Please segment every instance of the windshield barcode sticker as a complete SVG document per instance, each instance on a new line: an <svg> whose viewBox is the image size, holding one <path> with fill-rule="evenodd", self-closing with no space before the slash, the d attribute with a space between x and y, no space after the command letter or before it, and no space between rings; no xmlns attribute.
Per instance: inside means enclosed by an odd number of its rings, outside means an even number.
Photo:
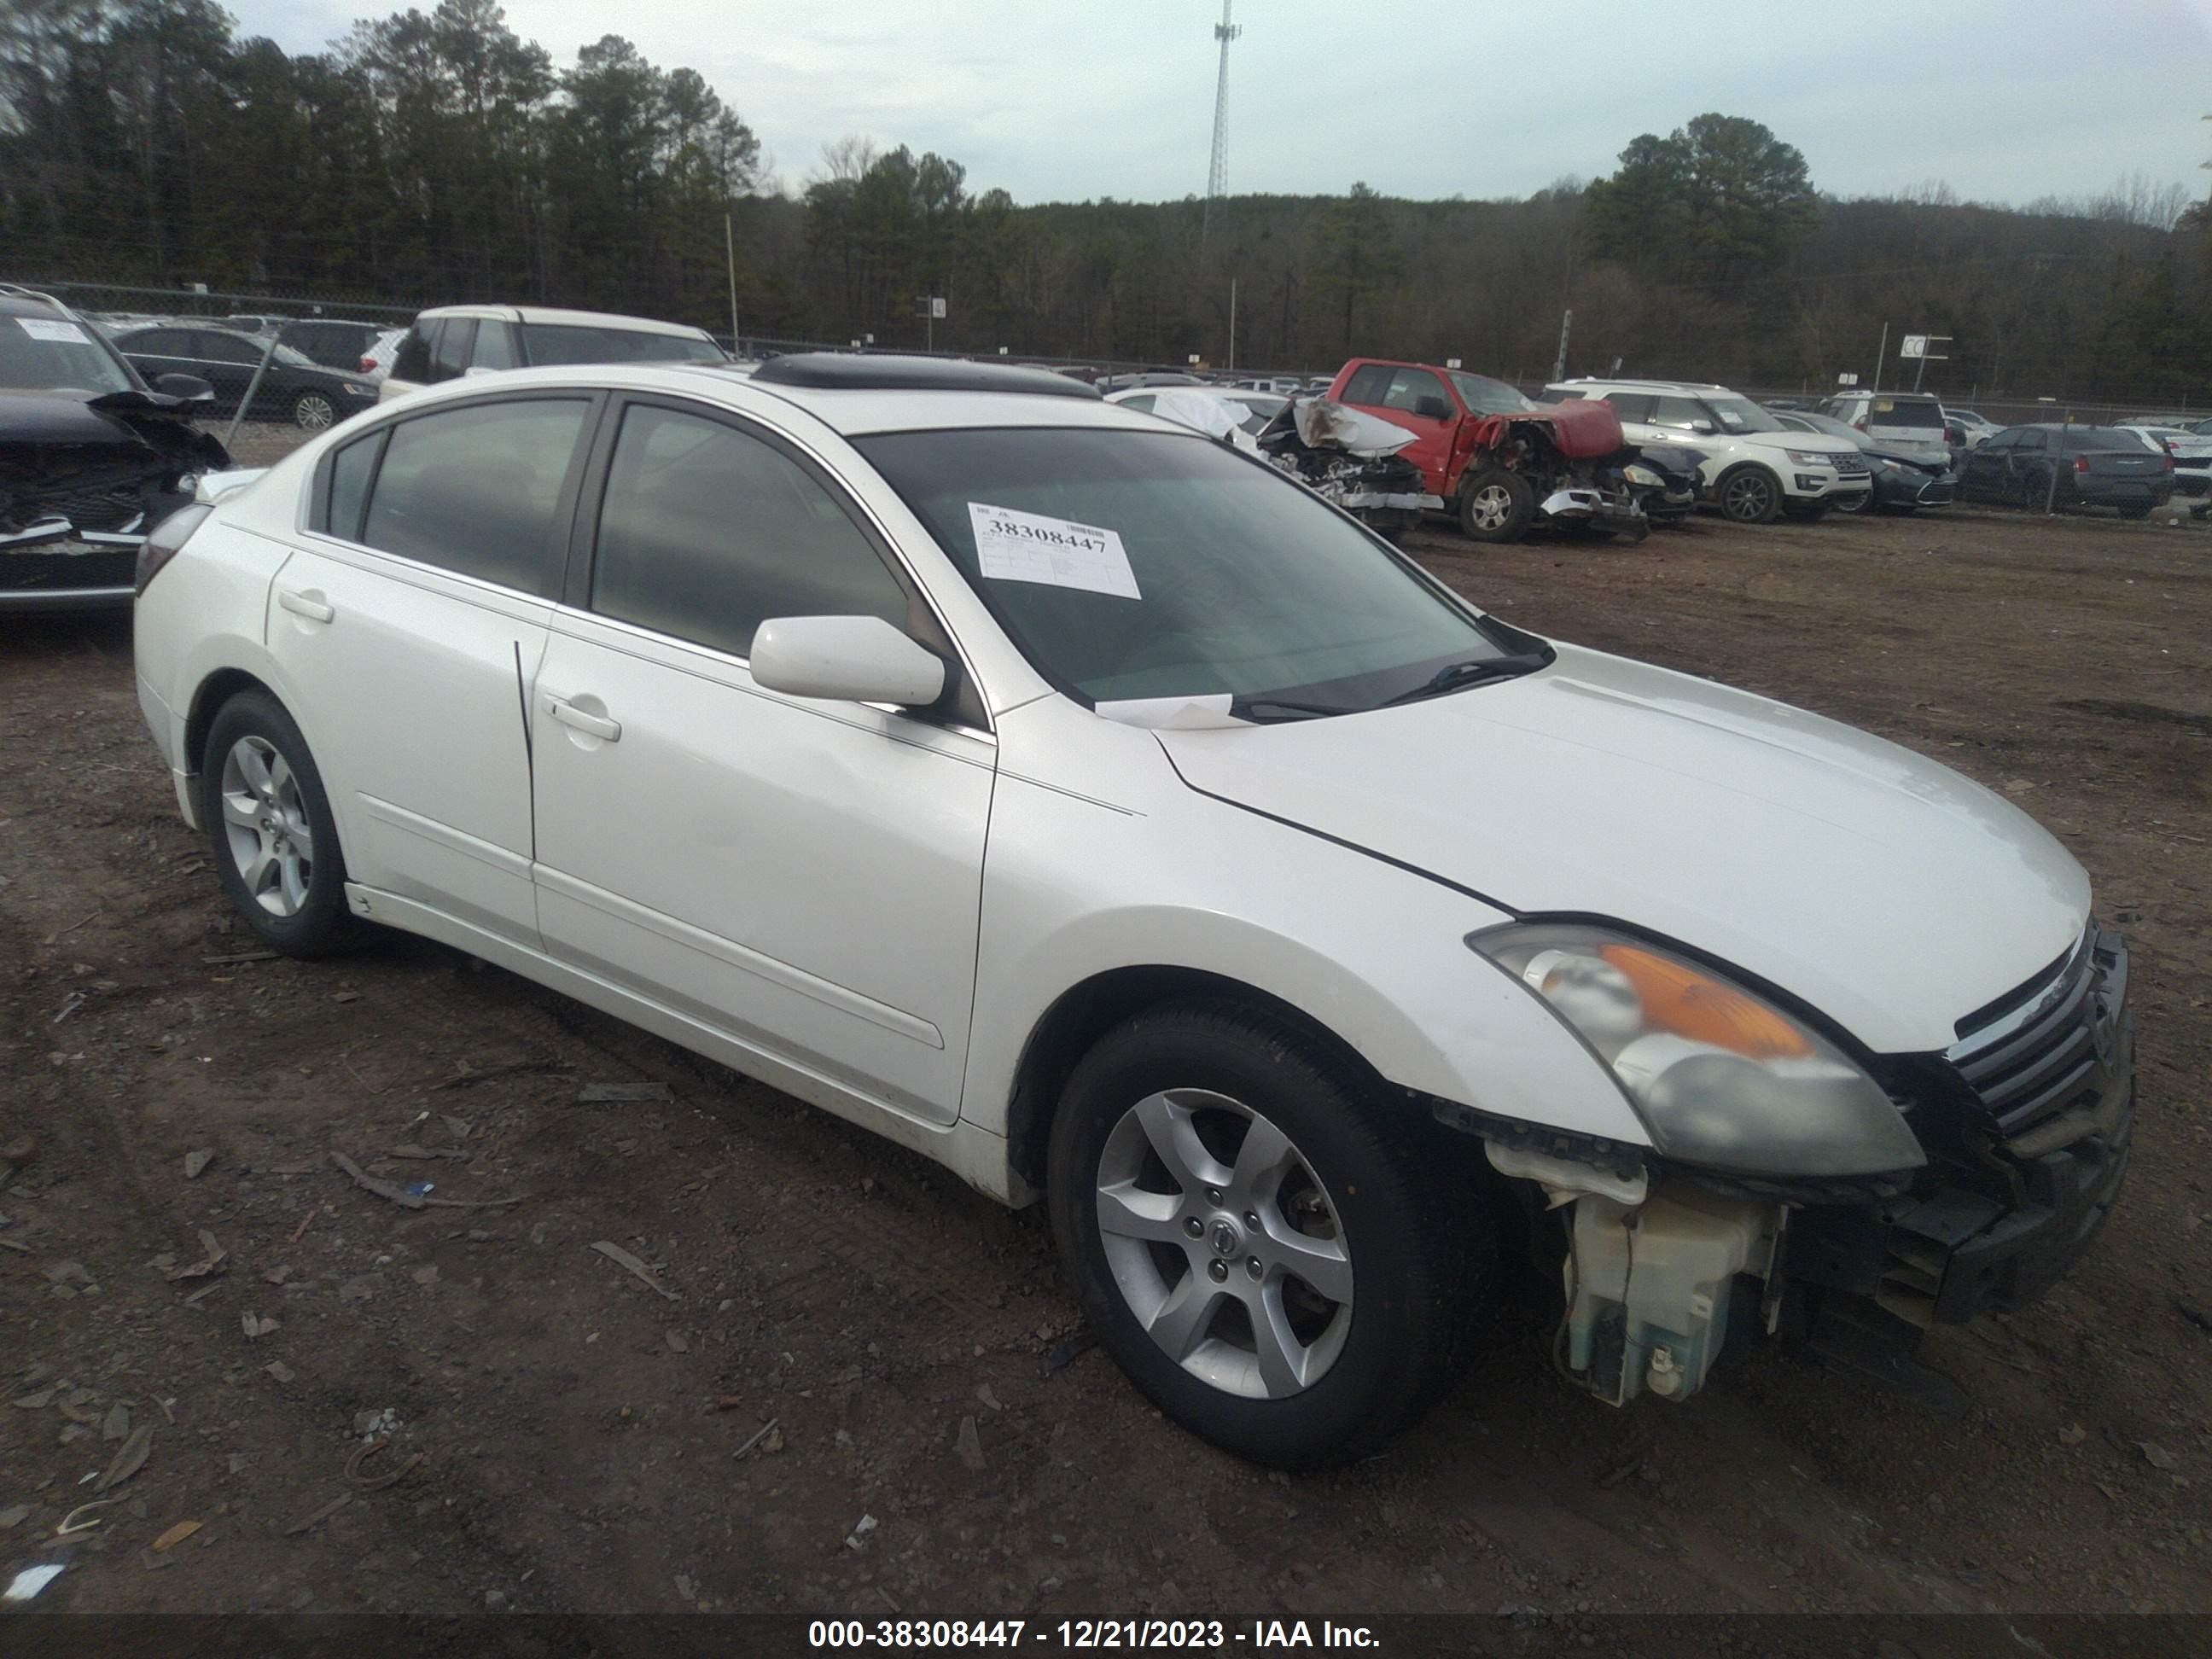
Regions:
<svg viewBox="0 0 2212 1659"><path fill-rule="evenodd" d="M16 320L25 332L33 338L57 343L89 344L90 341L75 323L65 320L19 316Z"/></svg>
<svg viewBox="0 0 2212 1659"><path fill-rule="evenodd" d="M1051 585L1135 599L1141 597L1121 538L1114 531L971 501L969 506L981 573L985 578Z"/></svg>

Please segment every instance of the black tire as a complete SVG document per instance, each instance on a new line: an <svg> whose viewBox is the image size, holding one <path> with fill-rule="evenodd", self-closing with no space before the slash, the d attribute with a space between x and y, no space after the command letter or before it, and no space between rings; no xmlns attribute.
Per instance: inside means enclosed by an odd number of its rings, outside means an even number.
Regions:
<svg viewBox="0 0 2212 1659"><path fill-rule="evenodd" d="M201 757L200 811L220 881L255 935L271 948L300 958L325 956L355 947L368 935L368 928L349 912L343 890L347 874L326 793L305 739L283 707L264 692L248 690L234 696L215 714ZM234 829L267 845L259 830L234 822L226 807L226 767L237 746L252 742L280 757L289 781L289 803L309 831L312 857L305 860L302 890L290 914L278 914L249 885L233 840Z"/></svg>
<svg viewBox="0 0 2212 1659"><path fill-rule="evenodd" d="M1782 509L1783 494L1779 482L1771 471L1757 465L1743 465L1723 475L1715 486L1714 497L1723 517L1738 523L1755 526L1771 523Z"/></svg>
<svg viewBox="0 0 2212 1659"><path fill-rule="evenodd" d="M2046 480L2032 477L2022 478L2017 502L2023 511L2043 513L2048 508L2055 509L2056 502L2051 498Z"/></svg>
<svg viewBox="0 0 2212 1659"><path fill-rule="evenodd" d="M1481 1183L1425 1143L1434 1132L1398 1102L1364 1099L1361 1086L1291 1024L1236 1003L1174 1004L1145 1012L1104 1036L1078 1066L1060 1101L1048 1146L1048 1195L1054 1237L1081 1304L1106 1351L1165 1414L1202 1438L1257 1463L1310 1468L1363 1457L1417 1419L1462 1370L1496 1294L1496 1232ZM1280 1130L1314 1179L1350 1264L1352 1285L1340 1347L1311 1384L1274 1398L1240 1395L1194 1374L1151 1335L1121 1290L1098 1222L1100 1174L1116 1127L1139 1102L1172 1090L1203 1091L1243 1103ZM1244 1246L1218 1243L1212 1219L1198 1243L1134 1245L1166 1257L1194 1284L1209 1247L1234 1259ZM1182 1188L1192 1207L1207 1207L1206 1194ZM1241 1200L1232 1189L1224 1198L1231 1221Z"/></svg>
<svg viewBox="0 0 2212 1659"><path fill-rule="evenodd" d="M2124 519L2132 520L2147 520L2153 509L2149 504L2137 505L2131 504L2120 507L2119 513Z"/></svg>
<svg viewBox="0 0 2212 1659"><path fill-rule="evenodd" d="M1472 471L1462 482L1457 500L1462 531L1472 539L1487 543L1514 543L1524 538L1535 514L1535 496L1531 484L1516 471L1494 465Z"/></svg>
<svg viewBox="0 0 2212 1659"><path fill-rule="evenodd" d="M1870 488L1863 492L1856 492L1836 496L1832 502L1832 510L1840 514L1861 515L1889 509L1889 504L1879 501L1876 489Z"/></svg>
<svg viewBox="0 0 2212 1659"><path fill-rule="evenodd" d="M311 390L300 394L292 405L291 414L294 423L304 430L322 432L337 422L339 415L336 399L327 393Z"/></svg>

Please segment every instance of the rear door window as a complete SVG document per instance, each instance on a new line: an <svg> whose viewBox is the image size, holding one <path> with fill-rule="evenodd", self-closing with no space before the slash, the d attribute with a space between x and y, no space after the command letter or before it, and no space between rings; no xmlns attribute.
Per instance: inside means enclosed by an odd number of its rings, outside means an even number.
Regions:
<svg viewBox="0 0 2212 1659"><path fill-rule="evenodd" d="M322 528L329 534L346 541L361 541L362 511L385 434L379 431L348 445L337 452L331 460L329 501Z"/></svg>
<svg viewBox="0 0 2212 1659"><path fill-rule="evenodd" d="M404 335L398 345L389 373L392 378L405 382L419 384L428 380L430 366L429 336L437 325L436 320L418 320Z"/></svg>
<svg viewBox="0 0 2212 1659"><path fill-rule="evenodd" d="M372 547L461 574L533 594L548 592L554 529L562 492L589 404L581 398L505 400L438 411L394 426L368 497L362 540Z"/></svg>
<svg viewBox="0 0 2212 1659"><path fill-rule="evenodd" d="M450 318L444 320L433 343L431 353L431 380L440 381L458 377L469 364L477 325L474 319Z"/></svg>
<svg viewBox="0 0 2212 1659"><path fill-rule="evenodd" d="M838 501L807 471L769 443L722 422L656 405L634 404L625 411L609 468L594 550L590 605L599 613L741 658L749 656L758 624L775 617L871 614L906 628L909 607L905 590Z"/></svg>
<svg viewBox="0 0 2212 1659"><path fill-rule="evenodd" d="M1702 404L1695 398L1673 395L1658 395L1653 398L1653 410L1646 418L1654 424L1686 430L1701 420L1711 425L1711 418Z"/></svg>
<svg viewBox="0 0 2212 1659"><path fill-rule="evenodd" d="M515 368L517 362L513 325L504 321L489 319L479 321L471 356L471 367L491 370L502 370Z"/></svg>
<svg viewBox="0 0 2212 1659"><path fill-rule="evenodd" d="M1651 395L1615 392L1603 394L1602 399L1613 406L1620 419L1625 422L1648 422L1651 421L1654 398Z"/></svg>

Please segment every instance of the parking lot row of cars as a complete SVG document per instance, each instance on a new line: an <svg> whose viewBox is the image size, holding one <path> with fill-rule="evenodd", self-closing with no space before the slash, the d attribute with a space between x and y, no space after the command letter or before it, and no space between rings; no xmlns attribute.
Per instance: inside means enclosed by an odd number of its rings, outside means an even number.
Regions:
<svg viewBox="0 0 2212 1659"><path fill-rule="evenodd" d="M1702 508L1741 523L1938 507L1960 496L2045 509L2105 506L2140 519L2180 489L2212 513L2212 434L2151 419L2113 428L2044 423L2000 428L1929 395L1850 393L1817 404L1759 404L1719 385L1632 379L1559 380L1533 398L1502 380L1416 362L1355 357L1327 380L1272 375L1230 383L1170 372L1095 376L1090 392L1251 450L1391 538L1431 517L1449 517L1476 541L1509 543L1540 530L1640 538ZM246 313L217 319L80 313L31 290L0 289L0 389L13 388L12 427L0 430L0 544L40 558L9 560L0 589L9 607L129 601L128 548L229 457L193 420L206 416L287 422L312 434L428 385L535 367L675 362L749 373L701 329L650 319L541 307L466 304L425 310L403 331L338 319L287 319Z"/></svg>

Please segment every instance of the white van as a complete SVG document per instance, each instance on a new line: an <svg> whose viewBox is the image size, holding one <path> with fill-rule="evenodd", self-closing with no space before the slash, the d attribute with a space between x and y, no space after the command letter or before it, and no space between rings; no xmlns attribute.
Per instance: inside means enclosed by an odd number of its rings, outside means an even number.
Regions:
<svg viewBox="0 0 2212 1659"><path fill-rule="evenodd" d="M1541 400L1602 399L1614 405L1628 442L1690 442L1706 456L1700 471L1703 500L1731 520L1747 524L1768 523L1779 514L1812 521L1872 490L1871 473L1856 447L1846 440L1789 430L1767 410L1740 394L1718 385L1640 380L1584 379L1547 386Z"/></svg>
<svg viewBox="0 0 2212 1659"><path fill-rule="evenodd" d="M534 367L629 362L724 362L727 356L706 331L693 326L611 313L501 305L456 305L421 312L400 343L380 390L380 402L469 374Z"/></svg>

